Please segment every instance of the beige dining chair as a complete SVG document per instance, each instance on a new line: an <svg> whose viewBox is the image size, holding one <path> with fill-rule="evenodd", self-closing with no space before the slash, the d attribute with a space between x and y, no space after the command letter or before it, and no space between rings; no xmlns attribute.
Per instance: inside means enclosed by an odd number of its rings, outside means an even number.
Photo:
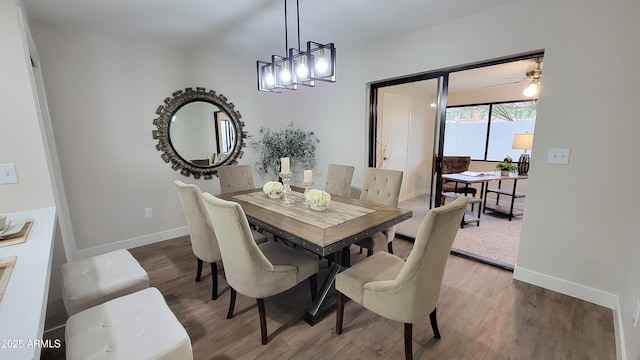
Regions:
<svg viewBox="0 0 640 360"><path fill-rule="evenodd" d="M326 181L324 191L334 195L346 197L350 197L351 191L352 180L355 168L354 166L334 164L329 164L327 172Z"/></svg>
<svg viewBox="0 0 640 360"><path fill-rule="evenodd" d="M420 225L412 250L406 262L401 258L385 252L378 252L338 274L335 280L337 299L336 333L341 334L343 330L345 296L365 308L386 318L404 323L404 346L406 359L412 359L412 325L429 314L431 325L436 338L441 338L437 323L436 309L441 290L444 273L451 248L468 201L467 197L461 197L449 204L430 210Z"/></svg>
<svg viewBox="0 0 640 360"><path fill-rule="evenodd" d="M189 227L190 237L193 252L197 259L197 265L196 282L201 281L202 268L205 261L210 263L212 280L212 300L216 300L218 295L218 286L217 263L222 260L217 239L207 212L205 208L201 190L196 184L187 184L179 180L175 180L174 183ZM252 235L256 243L262 243L266 241L266 237L262 234L256 231L252 231Z"/></svg>
<svg viewBox="0 0 640 360"><path fill-rule="evenodd" d="M403 171L375 168L367 168L365 172L363 188L359 199L376 203L397 207L402 183ZM367 256L371 256L376 249L386 243L389 253L393 253L392 241L395 237L395 226L391 226L381 232L377 232L370 237L357 242L356 244L367 249Z"/></svg>
<svg viewBox="0 0 640 360"><path fill-rule="evenodd" d="M251 238L251 231L245 214L241 206L237 203L220 199L210 194L204 193L203 198L218 239L226 276L231 291L230 302L227 318L232 319L237 292L249 297L256 298L259 314L262 343L264 346L268 341L264 298L278 294L291 288L306 279L310 279L312 299L316 297L317 287L317 274L319 267L317 257L309 253L272 241L257 245Z"/></svg>
<svg viewBox="0 0 640 360"><path fill-rule="evenodd" d="M221 166L217 168L217 174L220 184L220 192L225 193L255 189L252 169L251 165L227 165L225 166Z"/></svg>

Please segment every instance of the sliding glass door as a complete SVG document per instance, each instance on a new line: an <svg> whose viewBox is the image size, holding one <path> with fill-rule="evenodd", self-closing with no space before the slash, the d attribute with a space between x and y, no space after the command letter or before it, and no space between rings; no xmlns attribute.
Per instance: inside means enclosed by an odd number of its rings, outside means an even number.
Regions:
<svg viewBox="0 0 640 360"><path fill-rule="evenodd" d="M369 166L403 171L404 175L400 200L416 199L425 203L428 207L439 206L439 199L430 195L438 193L439 156L442 152L444 130L442 121L444 117L446 80L439 72L403 80L400 84L393 81L371 84L371 108L369 132L370 149Z"/></svg>

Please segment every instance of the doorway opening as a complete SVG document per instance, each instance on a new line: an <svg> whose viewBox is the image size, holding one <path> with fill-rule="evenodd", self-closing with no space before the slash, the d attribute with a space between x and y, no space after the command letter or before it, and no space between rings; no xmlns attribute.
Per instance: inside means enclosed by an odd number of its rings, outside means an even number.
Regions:
<svg viewBox="0 0 640 360"><path fill-rule="evenodd" d="M532 83L540 87L542 58L544 54L542 50L493 60L432 71L419 74L371 83L369 121L369 166L401 170L404 174L399 206L413 210L413 218L397 226L397 235L412 240L429 208L441 206L447 200L442 195L443 156L467 156L471 159L468 171L476 173L494 172L497 162L508 156L516 162L521 151L512 149L513 135L529 125L534 134L535 123L524 124L521 110L513 110L531 103L535 111L538 96L524 96L522 91ZM485 187L493 189L499 184L495 180L472 184L482 202L469 207L468 213L481 221L461 226L451 253L494 265L512 271L516 264L526 196L518 196L513 203L518 215L506 218L497 212L480 210L488 201L510 205L510 198L502 194L484 191ZM481 120L477 113L470 112L466 118L460 115L464 106L482 107L486 118ZM518 194L526 194L526 179L517 180ZM512 186L507 180L499 183L502 188ZM458 107L458 117L452 116Z"/></svg>

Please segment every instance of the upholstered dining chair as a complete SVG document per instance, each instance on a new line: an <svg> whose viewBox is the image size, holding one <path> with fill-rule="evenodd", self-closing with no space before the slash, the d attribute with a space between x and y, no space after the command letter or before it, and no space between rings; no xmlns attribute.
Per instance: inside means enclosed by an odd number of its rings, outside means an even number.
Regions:
<svg viewBox="0 0 640 360"><path fill-rule="evenodd" d="M346 197L350 197L352 180L355 168L354 166L334 164L329 164L327 173L325 186L324 190L333 195Z"/></svg>
<svg viewBox="0 0 640 360"><path fill-rule="evenodd" d="M312 299L316 297L317 287L317 273L319 269L318 259L310 253L304 252L277 242L271 241L258 245L251 239L251 231L244 211L238 203L220 199L206 192L203 196L208 213L218 238L226 275L231 291L230 303L227 318L232 319L237 292L249 297L256 298L259 314L262 343L264 346L268 341L264 298L278 294L291 288L306 279L310 279Z"/></svg>
<svg viewBox="0 0 640 360"><path fill-rule="evenodd" d="M344 308L346 296L365 308L386 318L404 323L404 346L406 359L412 359L412 324L429 314L432 329L436 338L441 338L437 323L436 310L448 257L462 217L468 202L467 197L461 197L449 204L430 210L420 225L412 250L406 261L392 254L384 252L378 252L338 274L335 280L337 299L336 333L341 335L343 328Z"/></svg>
<svg viewBox="0 0 640 360"><path fill-rule="evenodd" d="M226 193L253 189L255 189L252 169L251 165L228 165L226 166L221 166L217 168L217 174L220 184L220 193Z"/></svg>
<svg viewBox="0 0 640 360"><path fill-rule="evenodd" d="M359 199L376 203L393 206L397 206L399 199L403 175L403 171L375 168L367 168L365 171L363 188ZM372 256L374 249L386 243L389 253L393 253L392 242L395 237L395 225L386 229L356 243L362 247L367 248L367 255Z"/></svg>
<svg viewBox="0 0 640 360"><path fill-rule="evenodd" d="M212 278L212 300L216 300L218 295L218 285L217 262L222 260L217 239L203 201L201 189L195 184L187 184L179 180L175 180L174 183L176 187L187 222L190 233L190 238L193 252L197 259L197 265L196 282L201 281L202 268L205 261L210 263ZM266 241L266 237L258 232L253 230L252 235L257 243L261 243Z"/></svg>

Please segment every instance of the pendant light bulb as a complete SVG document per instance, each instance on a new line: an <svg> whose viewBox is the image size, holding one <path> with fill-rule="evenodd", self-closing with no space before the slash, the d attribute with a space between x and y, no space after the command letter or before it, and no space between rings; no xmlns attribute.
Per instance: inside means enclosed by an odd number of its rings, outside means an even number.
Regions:
<svg viewBox="0 0 640 360"><path fill-rule="evenodd" d="M300 61L297 66L296 71L297 77L301 79L305 79L307 78L309 73L308 69L306 65L307 59L306 61L306 56L302 56Z"/></svg>
<svg viewBox="0 0 640 360"><path fill-rule="evenodd" d="M327 71L329 67L327 60L325 58L324 53L324 49L320 49L318 58L317 59L315 63L315 69L318 74L325 74Z"/></svg>
<svg viewBox="0 0 640 360"><path fill-rule="evenodd" d="M275 82L275 79L271 69L271 67L269 67L264 77L265 84L269 87L270 87L274 86Z"/></svg>
<svg viewBox="0 0 640 360"><path fill-rule="evenodd" d="M280 73L280 80L284 83L290 83L291 79L291 73L287 68L283 68Z"/></svg>

